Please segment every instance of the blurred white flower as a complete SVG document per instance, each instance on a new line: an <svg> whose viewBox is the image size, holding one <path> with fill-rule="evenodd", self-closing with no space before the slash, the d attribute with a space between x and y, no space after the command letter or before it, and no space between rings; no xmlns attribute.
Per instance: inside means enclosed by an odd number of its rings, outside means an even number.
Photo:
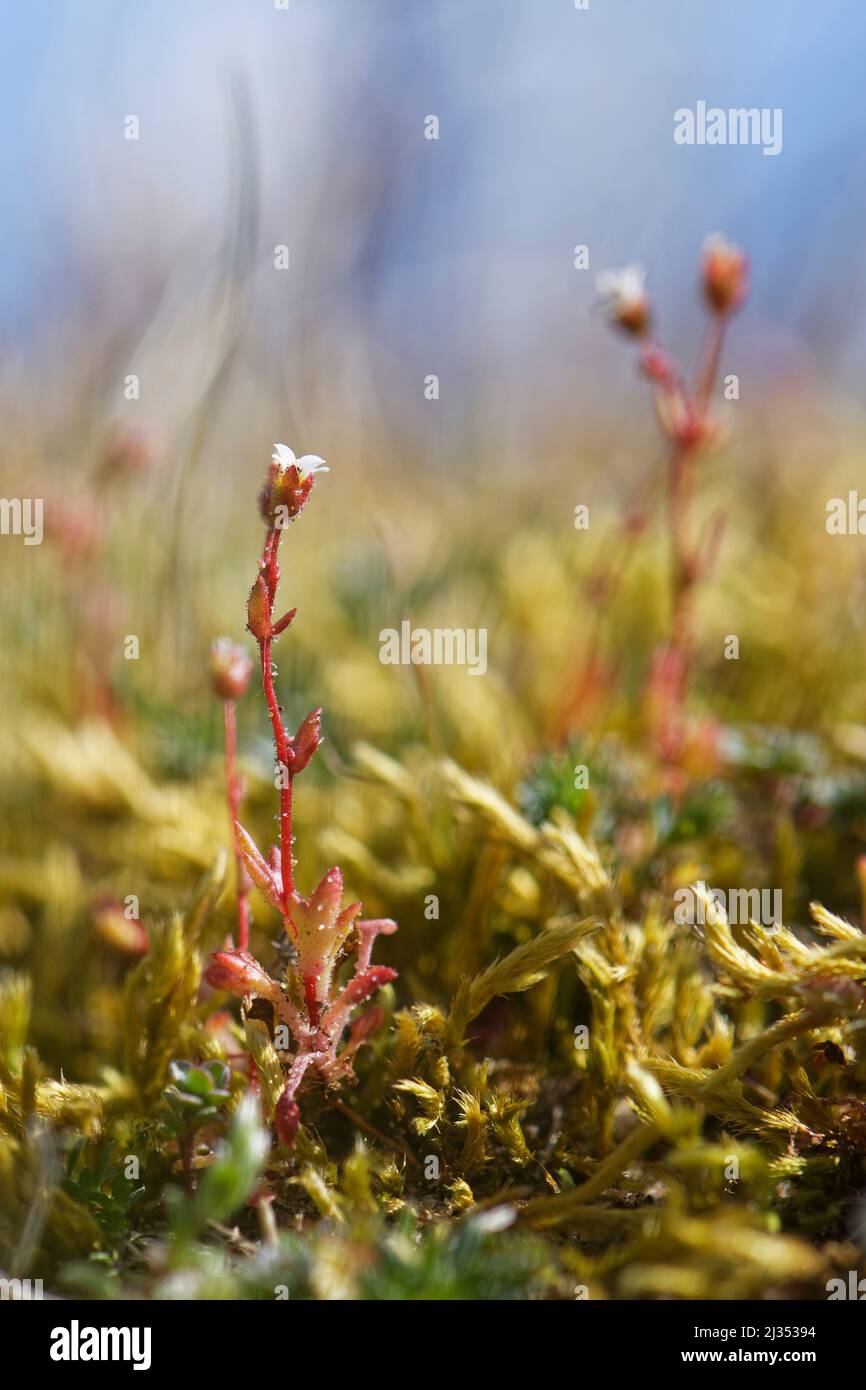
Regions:
<svg viewBox="0 0 866 1390"><path fill-rule="evenodd" d="M621 326L633 332L641 332L646 326L649 315L649 303L644 284L646 270L639 264L630 264L622 269L602 271L597 277L596 282L598 291L604 301L604 307L609 317Z"/></svg>

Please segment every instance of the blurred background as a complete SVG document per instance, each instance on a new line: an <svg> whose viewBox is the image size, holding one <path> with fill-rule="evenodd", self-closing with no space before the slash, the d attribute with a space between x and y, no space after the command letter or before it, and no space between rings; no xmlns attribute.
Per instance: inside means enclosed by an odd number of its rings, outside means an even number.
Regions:
<svg viewBox="0 0 866 1390"><path fill-rule="evenodd" d="M5 496L44 496L46 540L39 548L5 536L0 547L0 648L7 719L7 848L42 844L46 804L32 762L77 806L110 754L58 733L95 718L163 778L220 780L221 713L206 687L207 648L219 632L243 639L244 603L262 536L254 500L275 439L326 457L331 467L287 550L286 598L301 610L279 660L290 720L325 704L329 776L344 773L353 739L368 737L383 749L449 752L513 791L537 743L569 735L571 694L598 655L591 575L660 448L652 406L629 347L599 313L594 276L612 265L644 263L661 339L691 373L707 323L697 284L704 236L722 230L750 254L751 298L734 321L721 366L740 377L740 400L717 403L729 443L701 466L700 508L728 516L717 572L700 597L698 697L720 720L773 719L808 728L861 718L865 574L856 537L826 536L824 502L859 484L863 441L864 108L859 77L866 11L853 1L730 0L723 6L594 0L582 11L569 0L444 0L411 6L396 0L187 1L120 6L107 0L3 3L0 141L5 256L0 263L0 485ZM650 656L666 630L668 563L657 511L630 550L620 603L605 607L596 729L638 730ZM381 667L378 633L402 620L490 629L489 675ZM672 113L698 103L782 109L783 148L676 146ZM266 723L252 698L240 709L242 748L268 784ZM741 662L721 660L727 632L741 634ZM575 504L591 506L590 532L574 532ZM126 768L113 795L135 802ZM589 269L575 269L575 246L588 247ZM209 829L192 859L209 863ZM277 247L288 247L289 269L275 268Z"/></svg>
<svg viewBox="0 0 866 1390"><path fill-rule="evenodd" d="M864 109L859 78L866 14L856 1L734 0L722 5L601 0L578 12L570 0L453 0L289 0L285 12L269 1L197 0L119 6L110 0L35 0L27 6L4 3L0 171L5 191L0 313L5 349L40 400L39 421L59 456L75 403L93 421L125 413L120 384L128 369L145 376L136 416L176 434L228 350L233 358L214 402L207 447L222 476L251 430L234 405L240 391L253 396L262 439L290 433L324 453L350 434L356 449L428 469L520 470L556 448L551 429L585 429L587 416L617 421L631 379L622 353L600 333L592 310L595 271L632 260L646 264L667 342L687 354L697 339L689 268L707 231L723 230L750 250L754 290L736 364L751 383L746 396L793 378L799 391L858 397L866 340L852 287L864 279ZM783 152L770 159L755 147L683 148L672 142L672 112L701 98L711 105L783 108ZM422 394L427 374L440 376L440 400L432 410ZM573 246L589 246L590 271L574 270ZM274 271L273 247L290 248L291 269ZM423 138L427 115L439 117L439 141ZM123 139L128 114L139 117L140 139ZM9 394L25 412L18 374Z"/></svg>

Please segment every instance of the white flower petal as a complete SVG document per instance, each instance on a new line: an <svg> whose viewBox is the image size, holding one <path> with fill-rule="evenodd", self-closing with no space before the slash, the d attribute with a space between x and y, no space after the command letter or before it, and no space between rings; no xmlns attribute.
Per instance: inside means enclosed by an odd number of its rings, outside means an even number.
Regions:
<svg viewBox="0 0 866 1390"><path fill-rule="evenodd" d="M302 479L311 474L330 471L324 460L320 456L312 455L305 455L298 459L296 465Z"/></svg>
<svg viewBox="0 0 866 1390"><path fill-rule="evenodd" d="M293 450L287 445L280 443L276 443L274 447L275 451L271 458L284 470L296 463L296 458Z"/></svg>
<svg viewBox="0 0 866 1390"><path fill-rule="evenodd" d="M706 253L721 251L726 251L734 249L730 240L724 233L718 232L706 235L703 244L703 251Z"/></svg>
<svg viewBox="0 0 866 1390"><path fill-rule="evenodd" d="M614 314L631 307L644 303L646 299L645 284L645 268L638 264L630 264L620 270L603 270L596 278L597 291L607 303L608 310Z"/></svg>

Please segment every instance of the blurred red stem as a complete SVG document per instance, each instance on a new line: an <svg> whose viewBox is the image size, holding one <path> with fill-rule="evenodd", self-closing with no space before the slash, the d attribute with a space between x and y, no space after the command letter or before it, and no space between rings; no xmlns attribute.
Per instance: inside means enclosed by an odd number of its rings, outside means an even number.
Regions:
<svg viewBox="0 0 866 1390"><path fill-rule="evenodd" d="M239 818L241 795L241 786L236 767L236 718L234 701L227 699L224 703L225 745L227 798L233 837L235 825ZM238 945L241 950L248 950L249 942L250 919L246 871L240 853L236 846L235 851L237 886Z"/></svg>
<svg viewBox="0 0 866 1390"><path fill-rule="evenodd" d="M695 385L695 403L699 415L702 419L706 414L718 371L719 364L727 323L727 314L714 312L709 323Z"/></svg>
<svg viewBox="0 0 866 1390"><path fill-rule="evenodd" d="M693 648L693 593L701 568L701 557L693 547L691 535L695 456L705 430L710 400L717 376L728 316L717 312L710 319L696 376L693 400L684 397L687 408L694 415L694 432L685 438L674 441L669 466L669 523L672 569L672 614L671 647L678 657L679 674L678 685L679 701L683 713L689 688Z"/></svg>

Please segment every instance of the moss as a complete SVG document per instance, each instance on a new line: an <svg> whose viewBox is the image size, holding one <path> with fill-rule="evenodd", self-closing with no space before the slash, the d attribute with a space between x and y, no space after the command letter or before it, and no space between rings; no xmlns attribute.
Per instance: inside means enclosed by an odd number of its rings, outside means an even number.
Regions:
<svg viewBox="0 0 866 1390"><path fill-rule="evenodd" d="M605 619L605 652L628 646L626 666L574 732L562 691L585 667L573 553L560 539L555 515L529 509L518 485L503 500L503 522L478 538L470 519L490 506L482 483L448 514L447 547L434 588L408 554L403 588L422 606L481 581L497 610L496 660L481 694L468 699L465 674L441 670L421 685L382 675L368 618L384 601L378 565L351 571L370 593L329 588L341 537L322 534L309 555L310 669L297 662L280 696L300 709L320 678L335 711L318 769L295 808L311 882L338 856L352 896L401 925L379 954L400 976L380 993L381 1021L359 1051L352 1090L308 1089L293 1148L277 1143L271 1125L285 1077L267 1009L219 1001L201 985L202 963L233 929L235 899L225 871L231 845L204 691L168 666L152 672L153 695L128 701L128 727L75 715L74 664L59 642L50 689L27 666L11 677L22 714L0 787L4 810L0 876L0 1265L94 1297L311 1298L824 1298L828 1279L863 1264L855 1201L866 1180L866 937L863 933L864 773L862 634L844 598L853 580L847 553L828 574L794 498L744 468L737 515L741 534L764 490L816 585L807 641L798 634L805 602L789 571L754 544L722 556L696 646L690 709L712 739L674 762L647 738L642 685L628 686L628 671L649 671L663 619L639 573L662 568L650 536ZM239 753L250 823L263 844L273 807L267 727L239 705ZM677 920L676 891L700 883L726 891L779 887L784 920L734 922L699 888L700 921ZM253 946L276 979L280 917L253 891ZM751 633L748 655L724 688L712 647L716 629ZM192 1122L179 1125L179 1078L227 1074ZM122 913L131 894L147 941L105 927L106 900ZM215 622L205 581L195 590L202 628L185 656L204 651ZM423 527L424 496L395 479L397 501ZM133 555L117 559L116 583L138 591ZM574 663L551 631L575 635ZM590 787L575 791L576 764L588 766ZM45 611L61 612L59 594L43 593ZM259 1106L248 1108L253 1058Z"/></svg>

